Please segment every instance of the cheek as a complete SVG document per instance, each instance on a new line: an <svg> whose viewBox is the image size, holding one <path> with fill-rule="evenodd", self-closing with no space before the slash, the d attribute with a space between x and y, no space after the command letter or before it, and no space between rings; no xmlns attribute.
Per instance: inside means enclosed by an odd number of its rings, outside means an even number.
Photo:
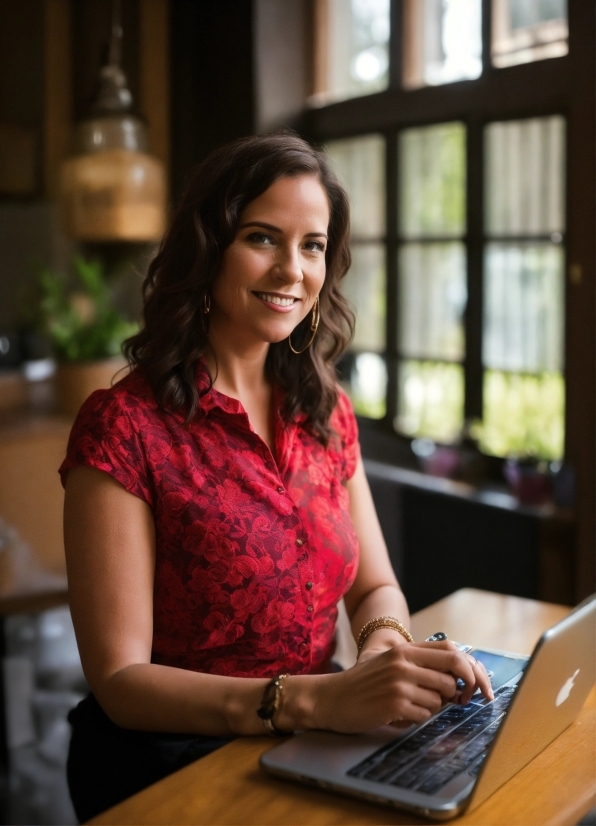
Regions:
<svg viewBox="0 0 596 826"><path fill-rule="evenodd" d="M321 289L325 280L326 272L326 267L324 262L320 263L322 264L312 267L308 272L309 290L316 293L320 292Z"/></svg>

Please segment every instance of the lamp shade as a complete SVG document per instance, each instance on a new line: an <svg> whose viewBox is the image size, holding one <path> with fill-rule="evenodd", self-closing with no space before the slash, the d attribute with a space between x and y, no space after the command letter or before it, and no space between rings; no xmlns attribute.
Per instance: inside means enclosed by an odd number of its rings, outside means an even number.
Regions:
<svg viewBox="0 0 596 826"><path fill-rule="evenodd" d="M61 188L63 221L66 232L72 238L87 241L126 241L145 242L158 240L165 230L165 202L166 186L163 166L159 160L145 153L116 148L70 158L62 165Z"/></svg>
<svg viewBox="0 0 596 826"><path fill-rule="evenodd" d="M61 203L64 229L72 239L95 242L123 241L148 242L159 240L165 230L166 210L166 175L162 162L147 153L147 133L144 121L131 113L132 97L120 65L122 31L119 21L119 3L115 3L108 64L100 70L98 95L90 116L78 124L74 133L74 154L62 164L60 178Z"/></svg>

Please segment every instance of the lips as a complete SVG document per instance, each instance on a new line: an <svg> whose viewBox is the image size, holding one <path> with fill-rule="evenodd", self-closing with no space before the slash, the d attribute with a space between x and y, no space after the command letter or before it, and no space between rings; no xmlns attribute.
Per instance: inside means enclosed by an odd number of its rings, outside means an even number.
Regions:
<svg viewBox="0 0 596 826"><path fill-rule="evenodd" d="M277 294L253 291L253 294L258 298L265 302L284 308L291 308L299 299L292 296L281 296Z"/></svg>

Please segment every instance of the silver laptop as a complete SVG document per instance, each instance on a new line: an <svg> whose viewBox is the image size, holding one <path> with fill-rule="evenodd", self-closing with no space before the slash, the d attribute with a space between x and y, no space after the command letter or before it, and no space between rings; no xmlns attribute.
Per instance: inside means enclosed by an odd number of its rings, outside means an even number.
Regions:
<svg viewBox="0 0 596 826"><path fill-rule="evenodd" d="M559 623L543 634L530 657L486 649L464 648L484 663L489 673L495 696L493 701L487 701L478 692L467 706L449 704L425 723L411 728L400 734L390 727L384 727L364 735L344 735L317 731L301 733L261 756L261 766L273 774L440 820L451 818L480 804L524 766L575 720L596 679L596 598L594 594Z"/></svg>

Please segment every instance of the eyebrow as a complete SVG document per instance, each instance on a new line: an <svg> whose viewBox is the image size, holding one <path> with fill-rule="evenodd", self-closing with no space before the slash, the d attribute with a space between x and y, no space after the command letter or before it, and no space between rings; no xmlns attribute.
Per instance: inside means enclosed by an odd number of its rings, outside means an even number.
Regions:
<svg viewBox="0 0 596 826"><path fill-rule="evenodd" d="M273 225L263 222L250 222L240 226L239 229L242 229L250 227L259 227L268 229L275 232L282 233L283 231L279 228ZM328 237L325 233L321 232L313 232L309 233L306 233L304 237L322 237L326 239Z"/></svg>

